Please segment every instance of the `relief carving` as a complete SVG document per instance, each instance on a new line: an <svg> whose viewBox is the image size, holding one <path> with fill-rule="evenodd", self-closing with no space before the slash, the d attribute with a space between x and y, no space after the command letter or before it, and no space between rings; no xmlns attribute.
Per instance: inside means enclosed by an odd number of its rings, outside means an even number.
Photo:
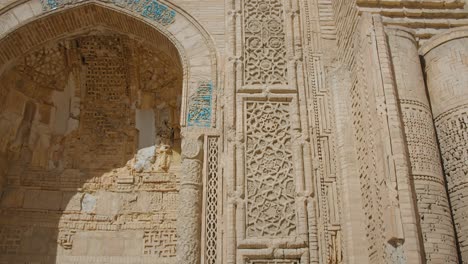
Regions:
<svg viewBox="0 0 468 264"><path fill-rule="evenodd" d="M200 155L201 151L200 141L199 143L198 139L190 138L186 137L182 143L182 153L183 157L190 159L196 158L196 157Z"/></svg>
<svg viewBox="0 0 468 264"><path fill-rule="evenodd" d="M287 72L285 36L284 24L283 5L281 0L248 0L244 2L244 18L245 27L244 31L245 37L245 49L244 53L245 59L245 76L244 83L247 85L263 85L268 84L272 85L283 84L287 84L286 74Z"/></svg>
<svg viewBox="0 0 468 264"><path fill-rule="evenodd" d="M329 241L328 249L330 253L329 254L330 258L329 260L329 264L341 264L343 263L342 254L341 237L341 233L340 231L336 231L331 237Z"/></svg>
<svg viewBox="0 0 468 264"><path fill-rule="evenodd" d="M220 247L221 238L218 233L221 227L218 225L220 209L219 206L221 198L220 195L222 192L220 189L220 181L221 181L219 173L219 150L218 143L219 139L216 137L208 137L208 142L207 171L206 180L205 219L205 232L206 236L205 243L205 258L207 264L217 264L221 256Z"/></svg>
<svg viewBox="0 0 468 264"><path fill-rule="evenodd" d="M170 167L170 165L172 158L172 150L170 145L162 144L155 149L155 156L154 154L155 160L155 167L156 165L155 171L158 172L168 172Z"/></svg>
<svg viewBox="0 0 468 264"><path fill-rule="evenodd" d="M411 90L433 93L430 103L402 97L403 91L395 90L395 56L400 50L405 61L420 67L421 58L416 49L432 35L454 25L467 24L463 0L404 1L326 0L208 0L199 2L182 0L40 0L8 1L0 7L1 34L0 67L0 263L40 263L56 257L56 263L264 264L421 263L459 263L468 258L466 227L468 220L466 207L468 120L466 97L467 69L466 38L457 31L457 39L436 44L438 50L428 51L426 75L420 77L420 87L412 86L412 68L403 65L401 81ZM410 46L393 48L383 30L393 23L406 24L417 29L418 38ZM330 86L329 77L335 72L338 83ZM453 229L457 231L460 239L455 239ZM113 32L120 29L128 35Z"/></svg>
<svg viewBox="0 0 468 264"><path fill-rule="evenodd" d="M73 237L76 233L76 231L74 230L65 230L59 233L58 241L57 241L58 243L63 249L68 250L72 249L73 245Z"/></svg>
<svg viewBox="0 0 468 264"><path fill-rule="evenodd" d="M16 96L15 105L4 107L0 113L0 126L6 125L3 120L14 117L12 133L2 134L11 169L6 173L10 199L1 202L0 207L3 216L0 220L0 263L7 254L13 263L35 262L45 254L57 254L57 263L61 257L76 257L83 263L90 261L90 257L116 259L125 256L154 258L156 262L171 263L175 261L177 238L177 208L179 197L181 167L180 106L182 69L164 53L147 43L104 30L63 39L56 45L47 46L27 54L10 70L0 76L1 83L0 92L11 98ZM137 111L144 112L144 126L137 127ZM9 86L3 86L5 78L13 78ZM99 244L99 251L93 252L93 243ZM201 165L195 164L195 171L201 169ZM24 228L33 222L33 229Z"/></svg>
<svg viewBox="0 0 468 264"><path fill-rule="evenodd" d="M200 263L201 244L202 206L202 174L203 162L201 153L202 149L202 142L199 141L197 136L191 137L185 137L182 143L182 171L180 179L180 197L178 209L177 230L178 238L185 238L178 240L177 249L177 259L179 263L196 264Z"/></svg>
<svg viewBox="0 0 468 264"><path fill-rule="evenodd" d="M291 144L291 129L289 107L289 103L283 102L246 102L246 148L247 208L247 236L252 237L286 237L296 234L295 186Z"/></svg>
<svg viewBox="0 0 468 264"><path fill-rule="evenodd" d="M144 233L144 249L143 254L148 255L154 255L161 258L170 257L176 257L176 245L177 241L176 234L176 229L162 229L164 230L146 231Z"/></svg>

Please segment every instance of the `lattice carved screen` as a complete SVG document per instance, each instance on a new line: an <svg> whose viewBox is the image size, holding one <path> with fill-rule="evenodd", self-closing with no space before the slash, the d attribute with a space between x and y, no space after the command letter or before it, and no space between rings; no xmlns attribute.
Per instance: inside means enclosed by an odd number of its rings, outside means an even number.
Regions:
<svg viewBox="0 0 468 264"><path fill-rule="evenodd" d="M219 138L209 136L207 139L206 177L205 186L205 199L204 203L205 207L205 250L205 264L216 264L221 262L220 253L219 219L219 215L221 188L221 183L219 171Z"/></svg>

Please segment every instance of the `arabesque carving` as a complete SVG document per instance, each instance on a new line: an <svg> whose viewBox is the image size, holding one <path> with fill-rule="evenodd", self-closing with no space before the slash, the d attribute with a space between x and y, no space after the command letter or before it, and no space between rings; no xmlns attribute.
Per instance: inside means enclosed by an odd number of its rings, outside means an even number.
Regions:
<svg viewBox="0 0 468 264"><path fill-rule="evenodd" d="M289 103L285 102L246 102L246 176L247 210L247 236L252 237L285 237L294 235L296 231L295 188L291 144L291 131Z"/></svg>
<svg viewBox="0 0 468 264"><path fill-rule="evenodd" d="M244 51L245 59L244 65L245 71L245 77L244 84L249 85L260 85L267 84L272 85L287 84L287 78L286 51L283 4L281 0L246 0L244 3L244 20L245 26L244 31L245 53Z"/></svg>
<svg viewBox="0 0 468 264"><path fill-rule="evenodd" d="M468 143L468 2L461 0L197 0L0 0L0 264L12 263L271 264L403 264L408 263L451 264L468 262L468 194Z"/></svg>

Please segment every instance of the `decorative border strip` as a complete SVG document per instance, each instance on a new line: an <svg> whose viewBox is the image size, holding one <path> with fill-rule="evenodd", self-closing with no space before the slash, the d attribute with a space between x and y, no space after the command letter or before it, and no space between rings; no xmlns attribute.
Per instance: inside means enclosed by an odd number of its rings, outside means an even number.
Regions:
<svg viewBox="0 0 468 264"><path fill-rule="evenodd" d="M219 230L218 221L220 200L223 199L219 196L223 189L220 189L219 164L219 138L215 136L207 136L207 159L205 191L206 192L205 203L205 244L204 248L205 252L205 264L215 264L219 263L220 255L219 251L220 247Z"/></svg>
<svg viewBox="0 0 468 264"><path fill-rule="evenodd" d="M174 23L176 14L176 11L170 8L166 5L157 0L99 0L102 2L108 2L113 4L119 7L138 13L142 16L153 20L165 26ZM84 0L39 0L42 6L44 11L49 11L64 7L64 6L84 2Z"/></svg>

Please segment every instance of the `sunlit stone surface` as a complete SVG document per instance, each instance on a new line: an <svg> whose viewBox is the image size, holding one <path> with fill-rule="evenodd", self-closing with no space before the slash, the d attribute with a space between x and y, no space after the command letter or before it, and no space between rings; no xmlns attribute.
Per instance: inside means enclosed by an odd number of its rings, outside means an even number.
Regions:
<svg viewBox="0 0 468 264"><path fill-rule="evenodd" d="M5 0L0 1L0 264L83 264L87 263L126 264L156 263L161 264L416 264L468 263L468 7L464 0L387 1L363 0Z"/></svg>

